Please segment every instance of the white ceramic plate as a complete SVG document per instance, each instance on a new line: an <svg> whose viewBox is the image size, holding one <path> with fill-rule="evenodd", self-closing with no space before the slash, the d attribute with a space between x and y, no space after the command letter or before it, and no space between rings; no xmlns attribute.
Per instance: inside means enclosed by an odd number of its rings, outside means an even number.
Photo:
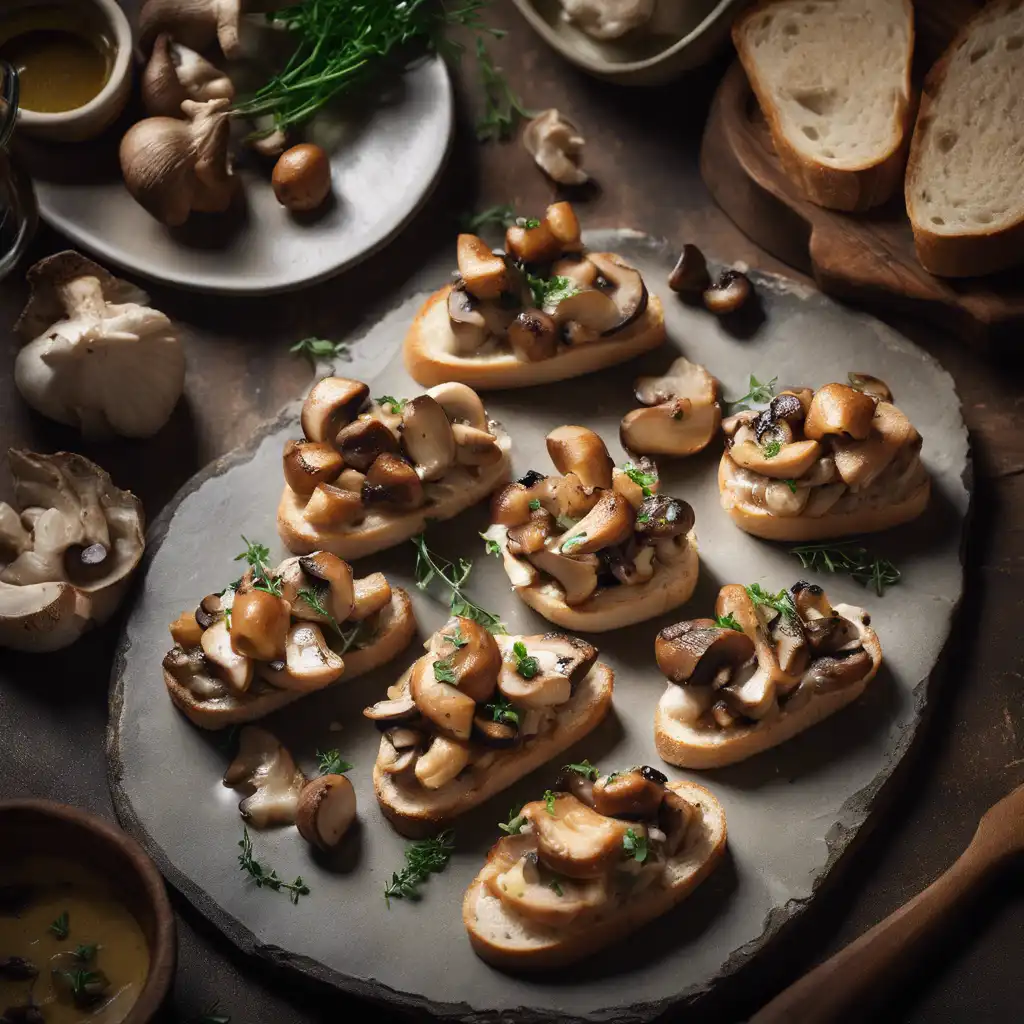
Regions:
<svg viewBox="0 0 1024 1024"><path fill-rule="evenodd" d="M193 217L183 230L168 230L137 205L118 179L61 182L35 179L40 215L78 246L104 261L153 279L199 291L239 294L266 293L293 289L326 278L362 260L390 240L426 201L444 166L453 131L454 116L452 88L444 61L434 56L406 72L386 100L376 105L359 124L328 124L322 117L309 135L331 153L334 201L316 217L299 220L276 202L266 174L243 168L246 214L236 218Z"/></svg>

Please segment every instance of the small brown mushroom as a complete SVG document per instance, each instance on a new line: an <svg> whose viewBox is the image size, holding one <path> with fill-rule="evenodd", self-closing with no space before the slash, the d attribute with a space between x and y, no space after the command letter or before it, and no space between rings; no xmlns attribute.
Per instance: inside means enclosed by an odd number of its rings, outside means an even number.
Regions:
<svg viewBox="0 0 1024 1024"><path fill-rule="evenodd" d="M196 620L194 612L183 611L178 618L170 624L169 630L175 644L185 649L194 648L200 644L203 629Z"/></svg>
<svg viewBox="0 0 1024 1024"><path fill-rule="evenodd" d="M378 572L354 581L353 590L353 607L349 617L349 621L356 622L362 622L387 607L392 602L392 591L390 585L384 575Z"/></svg>
<svg viewBox="0 0 1024 1024"><path fill-rule="evenodd" d="M322 527L336 527L354 522L366 513L359 493L326 483L319 484L310 496L303 511L303 518L313 526Z"/></svg>
<svg viewBox="0 0 1024 1024"><path fill-rule="evenodd" d="M543 572L553 577L563 587L565 603L571 607L580 605L588 599L597 588L597 574L600 564L597 556L592 554L573 557L558 553L546 547L541 550L527 556L530 563Z"/></svg>
<svg viewBox="0 0 1024 1024"><path fill-rule="evenodd" d="M463 424L481 431L487 431L489 427L488 418L480 397L472 388L459 382L451 381L431 388L425 393L440 405L452 425Z"/></svg>
<svg viewBox="0 0 1024 1024"><path fill-rule="evenodd" d="M476 298L482 300L495 299L508 289L509 283L508 273L504 259L494 253L483 239L471 234L459 234L457 241L457 259L459 272L466 291Z"/></svg>
<svg viewBox="0 0 1024 1024"><path fill-rule="evenodd" d="M530 503L533 498L531 490L520 482L515 482L506 485L493 495L490 506L490 519L492 523L511 527L529 522L531 515Z"/></svg>
<svg viewBox="0 0 1024 1024"><path fill-rule="evenodd" d="M351 566L337 555L326 551L320 551L299 557L299 566L307 575L327 585L328 590L323 602L335 621L340 624L348 619L354 604L354 586Z"/></svg>
<svg viewBox="0 0 1024 1024"><path fill-rule="evenodd" d="M615 490L603 490L593 509L581 520L564 533L553 547L562 554L581 555L589 554L624 543L633 533L636 513L632 505Z"/></svg>
<svg viewBox="0 0 1024 1024"><path fill-rule="evenodd" d="M451 426L456 446L456 463L460 465L483 467L494 465L503 458L503 452L494 434L462 423L456 423Z"/></svg>
<svg viewBox="0 0 1024 1024"><path fill-rule="evenodd" d="M546 442L547 451L558 472L564 474L575 473L588 495L596 488L611 488L613 462L602 439L592 430L581 426L566 425L554 429L547 435Z"/></svg>
<svg viewBox="0 0 1024 1024"><path fill-rule="evenodd" d="M344 671L344 661L328 645L319 626L311 622L296 622L290 629L287 637L285 659L283 663L275 661L268 664L260 663L259 670L261 678L278 688L306 692L320 689L340 678Z"/></svg>
<svg viewBox="0 0 1024 1024"><path fill-rule="evenodd" d="M508 328L507 340L517 358L527 362L540 361L549 358L556 354L559 338L558 327L554 319L543 311L531 308L521 312Z"/></svg>
<svg viewBox="0 0 1024 1024"><path fill-rule="evenodd" d="M388 505L403 511L419 508L424 504L425 498L422 481L413 466L396 454L384 453L375 459L366 476L362 492L362 500L367 506L381 504Z"/></svg>
<svg viewBox="0 0 1024 1024"><path fill-rule="evenodd" d="M756 473L777 479L798 479L810 470L822 455L822 447L817 440L808 440L773 446L763 446L752 440L745 440L731 446L728 450L728 454L737 465Z"/></svg>
<svg viewBox="0 0 1024 1024"><path fill-rule="evenodd" d="M851 487L863 488L874 482L878 477L893 461L901 448L919 442L920 436L903 412L889 402L879 401L874 411L869 437L861 441L847 441L837 440L833 443L835 464L844 483Z"/></svg>
<svg viewBox="0 0 1024 1024"><path fill-rule="evenodd" d="M695 520L694 510L687 502L669 495L655 494L644 499L636 519L635 528L637 533L657 540L685 535L692 530Z"/></svg>
<svg viewBox="0 0 1024 1024"><path fill-rule="evenodd" d="M311 845L326 851L337 847L355 820L357 810L356 793L351 783L344 775L328 774L315 779L305 785L300 794L295 817L295 823L301 836Z"/></svg>
<svg viewBox="0 0 1024 1024"><path fill-rule="evenodd" d="M721 409L717 402L695 406L687 399L679 398L654 407L635 409L624 416L620 425L620 442L627 451L648 455L689 456L703 450L716 434L721 421Z"/></svg>
<svg viewBox="0 0 1024 1024"><path fill-rule="evenodd" d="M807 438L819 440L828 435L836 435L864 441L870 433L877 402L869 395L843 384L832 383L824 386L816 391L810 405L804 425L804 432Z"/></svg>
<svg viewBox="0 0 1024 1024"><path fill-rule="evenodd" d="M592 790L594 810L610 817L637 820L647 820L656 817L665 793L666 776L650 766L644 766L600 777L594 784Z"/></svg>
<svg viewBox="0 0 1024 1024"><path fill-rule="evenodd" d="M390 729L397 725L408 724L420 720L421 716L418 706L411 696L406 695L402 697L380 701L371 706L364 709L363 716L374 722L378 729L385 730Z"/></svg>
<svg viewBox="0 0 1024 1024"><path fill-rule="evenodd" d="M416 470L423 482L439 480L455 461L456 445L450 421L439 403L425 393L406 403L403 409L403 444L407 453L416 466Z"/></svg>
<svg viewBox="0 0 1024 1024"><path fill-rule="evenodd" d="M449 322L454 341L455 355L466 356L474 354L488 339L490 333L487 320L480 308L480 302L462 286L456 285L450 290L447 303Z"/></svg>
<svg viewBox="0 0 1024 1024"><path fill-rule="evenodd" d="M424 788L432 790L439 789L454 778L469 764L470 752L467 745L444 735L433 736L429 748L417 759L414 771L417 779Z"/></svg>
<svg viewBox="0 0 1024 1024"><path fill-rule="evenodd" d="M753 641L744 633L735 629L718 627L711 619L699 619L675 624L660 631L655 640L655 654L659 669L673 683L700 686L710 686L727 682L734 672L754 656L755 648Z"/></svg>
<svg viewBox="0 0 1024 1024"><path fill-rule="evenodd" d="M332 189L332 172L329 156L319 145L304 143L286 150L277 161L272 174L272 187L278 202L292 212L306 212L318 209L327 199Z"/></svg>
<svg viewBox="0 0 1024 1024"><path fill-rule="evenodd" d="M253 589L236 596L231 609L230 636L232 646L240 655L262 661L271 661L284 655L287 635L290 623L290 610L288 602L281 597L259 589Z"/></svg>
<svg viewBox="0 0 1024 1024"><path fill-rule="evenodd" d="M852 371L848 373L849 384L856 390L861 391L881 401L892 403L894 400L892 391L884 381L872 375L859 372Z"/></svg>
<svg viewBox="0 0 1024 1024"><path fill-rule="evenodd" d="M546 867L568 878L599 878L623 859L623 840L630 823L602 815L570 794L558 793L555 798L550 812L546 801L535 801L526 805L521 812L532 823L537 842L537 853ZM641 825L633 827L638 834L643 834Z"/></svg>
<svg viewBox="0 0 1024 1024"><path fill-rule="evenodd" d="M543 221L560 244L564 252L571 252L582 248L580 223L571 204L567 201L562 201L551 204L547 207Z"/></svg>
<svg viewBox="0 0 1024 1024"><path fill-rule="evenodd" d="M747 303L753 294L753 287L748 277L738 270L731 269L723 272L716 283L707 288L703 294L704 305L710 312L720 316L735 313Z"/></svg>
<svg viewBox="0 0 1024 1024"><path fill-rule="evenodd" d="M327 377L315 384L303 404L301 422L304 435L308 440L334 445L340 428L353 420L369 396L369 389L365 383L338 377Z"/></svg>
<svg viewBox="0 0 1024 1024"><path fill-rule="evenodd" d="M271 732L259 726L247 725L240 731L238 752L226 771L223 780L224 785L249 794L239 803L239 812L253 827L260 828L294 823L301 790L306 780L289 752Z"/></svg>
<svg viewBox="0 0 1024 1024"><path fill-rule="evenodd" d="M668 279L669 288L674 292L688 295L702 293L711 286L711 280L704 255L698 247L692 244L685 244L679 258Z"/></svg>
<svg viewBox="0 0 1024 1024"><path fill-rule="evenodd" d="M452 684L438 680L433 666L438 659L430 654L419 659L412 668L410 678L410 693L421 713L442 733L460 740L468 740L471 734L476 705L475 699Z"/></svg>
<svg viewBox="0 0 1024 1024"><path fill-rule="evenodd" d="M556 238L546 219L533 228L514 224L506 230L505 249L513 258L528 264L548 262L558 257L563 249L562 243Z"/></svg>
<svg viewBox="0 0 1024 1024"><path fill-rule="evenodd" d="M515 746L519 740L519 731L517 725L507 720L495 721L489 714L479 714L475 717L472 738L478 742L486 746L499 749L505 749Z"/></svg>
<svg viewBox="0 0 1024 1024"><path fill-rule="evenodd" d="M572 254L555 262L552 267L551 272L553 277L565 277L572 281L577 288L584 289L590 289L596 286L598 275L597 267L582 254Z"/></svg>
<svg viewBox="0 0 1024 1024"><path fill-rule="evenodd" d="M496 687L502 662L502 656L494 637L488 630L474 620L463 617L454 617L437 635L438 642L435 649L440 659L445 662L454 680L453 685L469 696L477 703L484 703L492 696Z"/></svg>
<svg viewBox="0 0 1024 1024"><path fill-rule="evenodd" d="M534 553L543 549L546 541L552 536L556 525L554 517L544 509L531 510L529 522L509 528L507 534L507 548L510 554L518 557Z"/></svg>
<svg viewBox="0 0 1024 1024"><path fill-rule="evenodd" d="M589 253L588 258L598 269L601 279L608 284L608 294L614 302L619 314L618 322L611 328L606 329L602 332L607 335L623 330L635 322L647 309L649 296L641 275L638 271L613 254L597 253Z"/></svg>
<svg viewBox="0 0 1024 1024"><path fill-rule="evenodd" d="M285 481L291 490L301 495L311 495L319 484L334 481L344 468L344 460L337 450L330 444L305 440L290 440L286 443L283 455L283 466Z"/></svg>
<svg viewBox="0 0 1024 1024"><path fill-rule="evenodd" d="M369 417L364 417L351 422L338 433L336 442L346 465L360 472L366 473L377 458L384 453L398 453L399 445L392 432L379 420Z"/></svg>
<svg viewBox="0 0 1024 1024"><path fill-rule="evenodd" d="M818 692L830 692L859 681L870 671L873 665L871 657L865 650L861 649L845 656L835 655L828 655L816 658L811 664L804 677L802 685L811 686Z"/></svg>

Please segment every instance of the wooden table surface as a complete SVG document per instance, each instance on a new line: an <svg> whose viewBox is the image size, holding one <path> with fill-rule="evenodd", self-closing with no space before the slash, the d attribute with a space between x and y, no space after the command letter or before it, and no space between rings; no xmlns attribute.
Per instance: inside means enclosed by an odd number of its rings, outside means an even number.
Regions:
<svg viewBox="0 0 1024 1024"><path fill-rule="evenodd" d="M894 324L936 355L956 379L971 435L976 484L964 604L934 689L933 714L922 741L891 791L891 803L836 883L828 888L778 951L758 962L702 1009L701 1021L740 1020L819 959L838 949L925 886L961 852L983 810L1024 779L1021 634L1024 616L1024 443L1020 362L987 363L949 337L911 323ZM150 519L201 466L247 439L255 427L308 387L312 369L287 348L309 334L341 340L366 308L386 297L395 274L405 272L442 237L453 237L459 213L511 201L522 214L540 212L556 193L516 143L478 147L471 130L479 105L475 64L469 59L459 71L459 132L448 170L427 207L389 248L346 275L293 296L240 301L150 287L155 305L181 324L188 358L186 393L169 426L153 441L93 445L29 412L13 387L12 368L18 343L8 329L0 359L0 419L3 443L47 451L68 448L94 458L142 498ZM499 0L490 19L510 32L491 50L530 108L559 107L587 136L586 163L597 183L578 203L586 227L629 226L682 243L694 242L718 258L785 272L743 237L713 204L696 171L701 128L715 84L726 68L725 58L694 76L654 91L631 91L592 80L550 53L506 2ZM0 797L35 796L59 799L112 817L103 753L107 681L118 625L114 623L63 653L35 657L5 653L0 666ZM921 963L920 976L901 985L875 1018L916 1022L1004 1022L1022 1020L1020 955L1024 942L1020 883L1008 879L979 904L959 936ZM249 968L181 899L180 912L180 967L171 1021L190 1020L216 1000L235 1024L293 1024L366 1009ZM0 285L0 324L12 324L26 296L18 273ZM32 260L64 247L60 238L44 228L33 247ZM11 498L5 473L0 498Z"/></svg>

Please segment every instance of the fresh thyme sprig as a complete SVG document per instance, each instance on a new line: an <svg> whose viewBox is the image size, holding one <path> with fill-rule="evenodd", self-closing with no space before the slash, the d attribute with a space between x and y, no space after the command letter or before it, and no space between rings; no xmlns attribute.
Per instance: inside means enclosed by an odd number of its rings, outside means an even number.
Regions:
<svg viewBox="0 0 1024 1024"><path fill-rule="evenodd" d="M57 939L62 940L67 939L69 932L69 914L66 909L49 925L48 929Z"/></svg>
<svg viewBox="0 0 1024 1024"><path fill-rule="evenodd" d="M292 353L303 355L312 363L315 368L319 360L329 361L343 359L347 361L351 361L351 355L347 343L331 341L314 337L307 337L292 345L289 350Z"/></svg>
<svg viewBox="0 0 1024 1024"><path fill-rule="evenodd" d="M404 899L416 901L420 898L419 886L426 882L430 874L440 873L446 868L454 849L454 838L451 830L447 830L432 838L418 841L409 845L405 852L406 867L399 873L393 873L391 881L385 885L385 899L389 907L391 899Z"/></svg>
<svg viewBox="0 0 1024 1024"><path fill-rule="evenodd" d="M754 583L745 588L755 606L768 606L780 614L790 619L797 619L797 613L790 592L784 588L774 594L763 589L760 584Z"/></svg>
<svg viewBox="0 0 1024 1024"><path fill-rule="evenodd" d="M732 612L724 616L716 616L716 626L720 628L724 628L742 632L742 628Z"/></svg>
<svg viewBox="0 0 1024 1024"><path fill-rule="evenodd" d="M628 462L623 465L622 470L634 483L641 487L643 497L649 497L653 495L653 488L657 485L659 477L655 467L651 466L653 471L646 472L632 462Z"/></svg>
<svg viewBox="0 0 1024 1024"><path fill-rule="evenodd" d="M840 542L802 545L791 548L791 552L801 560L803 568L815 571L846 574L863 586L873 588L878 596L883 596L885 589L900 583L901 573L891 561L882 557L873 555L865 548L855 542Z"/></svg>
<svg viewBox="0 0 1024 1024"><path fill-rule="evenodd" d="M510 809L508 821L497 824L499 829L509 835L518 835L528 820L521 814L522 806Z"/></svg>
<svg viewBox="0 0 1024 1024"><path fill-rule="evenodd" d="M243 836L238 845L242 851L238 857L240 870L249 875L257 888L267 888L275 892L286 891L293 904L297 904L301 896L309 895L311 891L299 875L292 883L285 882L277 876L276 870L272 869L268 871L262 864L253 857L252 842L247 827L243 826Z"/></svg>
<svg viewBox="0 0 1024 1024"><path fill-rule="evenodd" d="M484 711L491 715L492 720L499 723L517 725L521 722L519 713L504 695L498 693L495 700L484 705Z"/></svg>
<svg viewBox="0 0 1024 1024"><path fill-rule="evenodd" d="M253 576L253 588L267 592L275 596L282 596L282 587L281 580L271 572L268 562L270 555L269 548L259 542L250 542L243 534L242 539L246 546L246 550L235 557L235 561L246 561L252 570Z"/></svg>
<svg viewBox="0 0 1024 1024"><path fill-rule="evenodd" d="M483 36L478 34L476 41L476 55L484 96L484 113L476 125L477 140L481 142L500 141L510 138L519 119L535 117L536 113L526 108L521 99L511 88L501 68L494 64ZM492 34L500 37L503 33L492 31Z"/></svg>
<svg viewBox="0 0 1024 1024"><path fill-rule="evenodd" d="M334 749L327 751L316 751L319 775L342 775L354 768L352 764L342 759L338 749Z"/></svg>
<svg viewBox="0 0 1024 1024"><path fill-rule="evenodd" d="M329 611L323 603L323 594L314 588L304 588L299 590L297 596L316 612L323 616L342 642L339 654L344 655L356 643L362 638L364 624L360 622L347 632L343 630L337 620Z"/></svg>
<svg viewBox="0 0 1024 1024"><path fill-rule="evenodd" d="M563 766L563 770L574 772L591 781L596 781L599 776L599 772L598 768L590 763L588 759L584 759L581 763L571 763Z"/></svg>
<svg viewBox="0 0 1024 1024"><path fill-rule="evenodd" d="M764 404L771 401L774 396L778 380L777 376L762 384L752 373L749 378L749 389L747 393L735 401L725 402L732 413L748 410L751 405Z"/></svg>
<svg viewBox="0 0 1024 1024"><path fill-rule="evenodd" d="M503 634L508 632L497 616L477 605L464 595L463 589L472 570L472 561L460 558L457 565L433 553L426 544L425 535L420 534L410 539L417 550L415 569L415 579L418 589L425 590L436 576L446 585L451 592L449 606L453 615L471 619L488 629L492 633Z"/></svg>

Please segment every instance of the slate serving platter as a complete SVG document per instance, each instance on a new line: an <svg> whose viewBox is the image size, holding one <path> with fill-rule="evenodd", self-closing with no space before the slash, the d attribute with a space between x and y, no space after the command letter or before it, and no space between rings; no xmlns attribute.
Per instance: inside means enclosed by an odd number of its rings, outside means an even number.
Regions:
<svg viewBox="0 0 1024 1024"><path fill-rule="evenodd" d="M404 842L384 821L373 797L370 775L379 737L360 714L421 651L417 644L381 672L308 697L267 721L310 772L318 749L337 747L350 762L360 808L359 826L336 861L313 854L292 828L253 834L256 856L286 879L301 873L313 892L294 907L284 895L255 890L237 868L238 797L219 782L230 755L223 735L199 732L172 708L162 685L160 659L169 646L167 623L236 576L240 534L265 540L283 558L274 528L283 442L298 433L296 403L249 446L208 467L185 488L151 530L144 585L126 627L113 673L108 748L111 786L121 822L148 849L173 884L244 951L350 992L448 1018L494 1021L513 1009L520 1020L641 1021L696 1000L774 938L788 919L800 912L870 816L879 792L922 723L930 678L961 594L960 548L971 486L967 437L952 380L931 357L877 321L784 279L753 273L763 315L732 327L682 303L664 286L673 255L664 244L631 232L597 232L587 238L592 247L616 250L636 264L665 304L670 344L636 363L554 386L486 395L488 409L510 429L515 473L549 469L543 436L557 424L580 422L598 429L621 464L616 431L636 374L664 369L679 351L709 367L732 399L746 391L748 373L789 384L821 385L856 369L884 378L924 437L923 456L934 479L934 497L926 519L869 542L899 564L904 580L880 598L845 577L815 577L786 549L741 534L720 509L715 476L721 444L692 459L662 465L663 488L694 504L702 574L694 598L676 614L593 639L616 672L615 713L572 751L458 822L452 864L424 887L422 902L384 904L383 885L403 863ZM730 855L692 898L637 937L555 977L523 979L496 972L473 956L460 921L461 897L512 806L541 795L561 762L585 757L609 770L643 762L708 784L726 807ZM885 667L860 702L786 745L728 769L689 774L661 765L653 749L652 715L665 684L653 662L653 637L667 622L708 613L718 588L728 581L786 587L800 577L824 584L832 598L869 608L885 652ZM337 371L373 381L372 394L412 395L419 390L406 375L396 349L425 292L446 279L453 262L447 249L395 296L395 304L354 344L355 360ZM470 593L479 603L501 613L511 632L539 633L546 624L512 595L497 560L486 557L477 532L487 526L484 508L432 528L429 543L443 554L474 559ZM357 563L357 574L380 569L411 592L424 638L447 614L436 592L420 593L413 584L414 549L404 546Z"/></svg>

